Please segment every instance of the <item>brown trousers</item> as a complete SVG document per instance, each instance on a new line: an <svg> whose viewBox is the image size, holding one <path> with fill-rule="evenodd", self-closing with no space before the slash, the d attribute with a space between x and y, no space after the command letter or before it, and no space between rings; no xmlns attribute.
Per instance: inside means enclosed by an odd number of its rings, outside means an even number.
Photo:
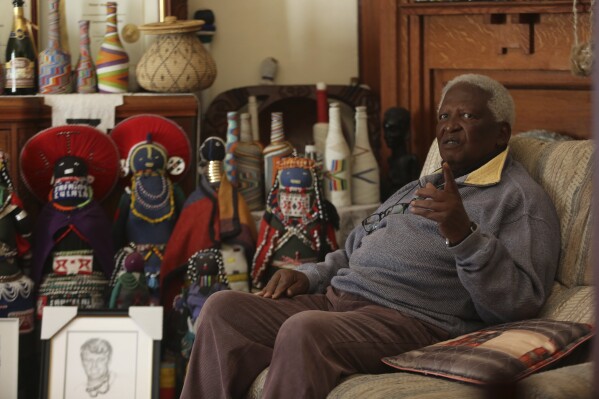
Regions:
<svg viewBox="0 0 599 399"><path fill-rule="evenodd" d="M305 295L275 300L235 291L220 291L210 296L200 313L198 327L181 398L192 399L242 398L260 372L270 366L263 393L265 398L324 398L339 382L342 377L356 373L385 373L393 370L380 361L381 357L393 355L435 343L449 337L445 331L394 310L373 303L355 295L337 291L329 287L326 294Z"/></svg>

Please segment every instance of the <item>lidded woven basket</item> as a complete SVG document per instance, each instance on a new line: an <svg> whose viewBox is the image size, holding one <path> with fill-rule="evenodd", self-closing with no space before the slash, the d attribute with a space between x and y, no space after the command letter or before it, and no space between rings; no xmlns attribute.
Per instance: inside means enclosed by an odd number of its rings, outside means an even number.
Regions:
<svg viewBox="0 0 599 399"><path fill-rule="evenodd" d="M212 85L217 75L216 65L210 53L206 51L195 32L201 29L204 22L199 20L179 20L174 16L167 16L164 22L146 24L139 27L139 30L147 34L157 35L157 38L141 57L136 69L137 79L140 86L146 90L154 92L165 92L172 93L191 92L206 89Z"/></svg>

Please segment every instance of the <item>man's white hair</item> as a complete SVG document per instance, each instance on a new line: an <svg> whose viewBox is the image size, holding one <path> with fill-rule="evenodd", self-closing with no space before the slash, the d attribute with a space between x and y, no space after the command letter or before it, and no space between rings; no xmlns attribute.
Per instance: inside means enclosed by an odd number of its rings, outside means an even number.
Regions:
<svg viewBox="0 0 599 399"><path fill-rule="evenodd" d="M442 91L441 98L437 109L437 113L444 100L446 93L454 86L459 83L465 83L473 85L481 89L490 94L487 106L495 118L496 122L507 122L512 128L515 121L515 106L512 97L507 89L499 82L485 75L473 74L463 74L453 79L446 84Z"/></svg>

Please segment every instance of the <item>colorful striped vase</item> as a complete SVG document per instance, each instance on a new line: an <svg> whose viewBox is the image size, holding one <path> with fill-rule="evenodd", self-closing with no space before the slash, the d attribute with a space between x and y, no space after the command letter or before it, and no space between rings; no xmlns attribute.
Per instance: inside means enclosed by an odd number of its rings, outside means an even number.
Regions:
<svg viewBox="0 0 599 399"><path fill-rule="evenodd" d="M93 93L97 92L97 78L96 69L91 56L90 49L89 26L91 21L87 20L79 20L80 44L80 54L76 69L76 79L75 81L77 93Z"/></svg>
<svg viewBox="0 0 599 399"><path fill-rule="evenodd" d="M263 159L262 154L263 148L261 144L253 140L251 125L251 118L249 113L242 113L240 121L240 139L236 147L234 152L237 162L237 166L239 187L239 191L243 196L251 212L252 211L263 210L265 205L264 200L264 190Z"/></svg>
<svg viewBox="0 0 599 399"><path fill-rule="evenodd" d="M117 2L107 2L107 18L106 33L96 59L96 67L98 79L98 88L100 93L124 93L128 91L129 69L129 57L122 44L118 33L117 24Z"/></svg>
<svg viewBox="0 0 599 399"><path fill-rule="evenodd" d="M39 92L42 94L62 94L72 92L72 71L70 54L63 51L60 40L59 11L59 0L49 0L49 26L48 33L49 41L48 48L44 50L40 53L38 58L39 68Z"/></svg>

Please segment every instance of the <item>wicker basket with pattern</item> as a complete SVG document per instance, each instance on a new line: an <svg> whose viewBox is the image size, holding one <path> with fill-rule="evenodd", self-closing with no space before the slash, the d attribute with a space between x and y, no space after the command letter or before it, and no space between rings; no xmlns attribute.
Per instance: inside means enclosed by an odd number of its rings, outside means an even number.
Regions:
<svg viewBox="0 0 599 399"><path fill-rule="evenodd" d="M139 61L136 69L137 79L140 86L149 91L174 93L191 92L206 89L212 85L217 75L216 65L210 53L206 51L201 42L194 32L201 29L203 21L194 20L178 21L176 17L170 16L165 18L165 22L142 25L139 29L147 34L153 34L158 36Z"/></svg>

